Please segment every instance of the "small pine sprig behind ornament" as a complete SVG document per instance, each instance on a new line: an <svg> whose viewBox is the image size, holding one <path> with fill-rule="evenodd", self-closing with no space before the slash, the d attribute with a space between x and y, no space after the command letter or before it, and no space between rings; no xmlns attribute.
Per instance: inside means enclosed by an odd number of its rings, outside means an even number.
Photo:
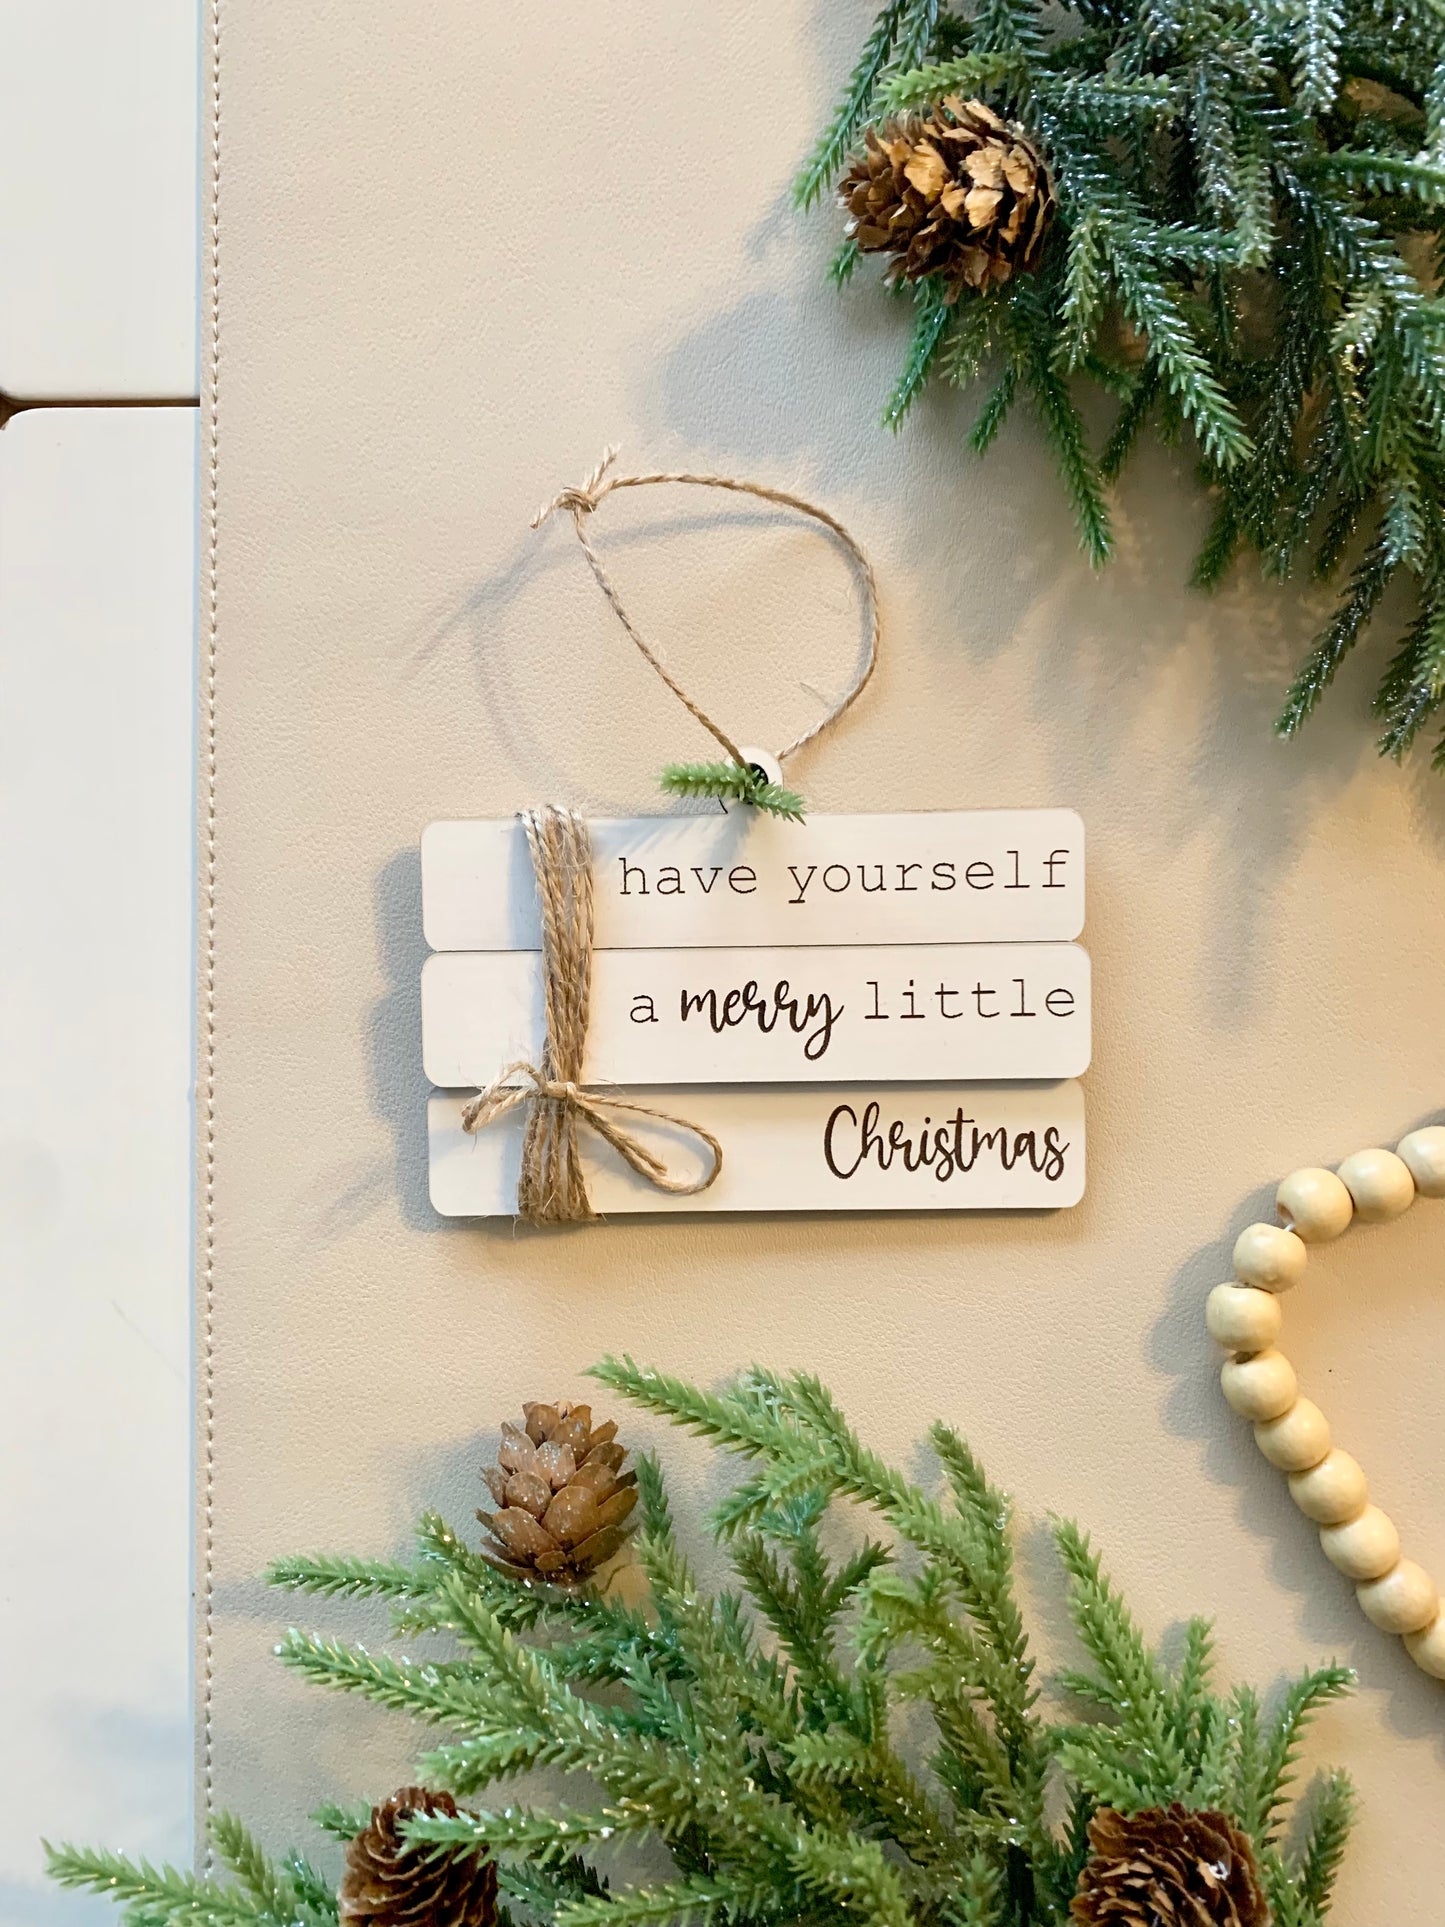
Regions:
<svg viewBox="0 0 1445 1927"><path fill-rule="evenodd" d="M913 333L883 421L896 429L931 375L983 394L971 446L984 453L1018 403L1031 404L1054 456L1087 555L1098 566L1113 552L1107 492L1146 432L1192 433L1214 509L1194 579L1212 587L1242 552L1253 549L1268 575L1354 573L1283 700L1277 732L1292 736L1310 715L1395 585L1413 601L1376 693L1380 751L1398 757L1445 716L1445 94L1445 13L1436 0L1303 0L1169 0L975 0L968 8L924 0L885 0L827 131L797 180L802 205L838 187L850 228L830 272L841 285L870 251L889 255L888 280L913 296ZM1116 415L1101 452L1091 448L1076 390L1089 383ZM1445 771L1445 730L1433 759Z"/></svg>
<svg viewBox="0 0 1445 1927"><path fill-rule="evenodd" d="M742 803L788 820L800 822L804 820L804 801L799 795L773 780L759 767L739 762L718 761L667 765L660 778L661 787L670 794L686 797L713 797L725 803Z"/></svg>

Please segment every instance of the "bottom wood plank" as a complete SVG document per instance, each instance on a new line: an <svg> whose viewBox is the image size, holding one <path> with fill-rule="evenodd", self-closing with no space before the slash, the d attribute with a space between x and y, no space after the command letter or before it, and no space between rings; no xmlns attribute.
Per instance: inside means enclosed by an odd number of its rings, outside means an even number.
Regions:
<svg viewBox="0 0 1445 1927"><path fill-rule="evenodd" d="M939 1084L630 1089L626 1096L696 1122L722 1142L725 1162L717 1180L706 1192L680 1197L663 1193L633 1173L584 1123L581 1129L591 1197L599 1213L1009 1210L1063 1208L1080 1202L1085 1180L1083 1093L1076 1081L1048 1084ZM471 1136L460 1125L468 1094L436 1093L428 1104L430 1193L434 1208L445 1217L513 1216L523 1127L521 1109ZM700 1173L707 1155L689 1134L622 1112L616 1121L639 1136L679 1176Z"/></svg>

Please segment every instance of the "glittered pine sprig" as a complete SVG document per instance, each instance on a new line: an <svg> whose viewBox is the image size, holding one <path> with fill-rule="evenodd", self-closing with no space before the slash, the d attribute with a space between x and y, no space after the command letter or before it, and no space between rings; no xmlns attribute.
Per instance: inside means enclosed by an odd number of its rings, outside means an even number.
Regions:
<svg viewBox="0 0 1445 1927"><path fill-rule="evenodd" d="M712 797L725 804L742 803L793 822L804 821L804 801L800 795L769 778L765 772L755 766L729 761L669 764L660 776L661 787L670 794L683 797Z"/></svg>

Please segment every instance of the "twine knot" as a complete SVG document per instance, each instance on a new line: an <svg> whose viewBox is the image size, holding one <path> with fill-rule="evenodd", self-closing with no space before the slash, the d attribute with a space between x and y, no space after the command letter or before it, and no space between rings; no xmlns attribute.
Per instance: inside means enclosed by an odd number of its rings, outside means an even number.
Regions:
<svg viewBox="0 0 1445 1927"><path fill-rule="evenodd" d="M608 447L599 462L580 486L564 488L555 498L540 507L532 519L531 526L534 530L540 527L552 513L566 508L578 519L595 510L613 484L603 485L608 470L616 460L618 451L615 447Z"/></svg>
<svg viewBox="0 0 1445 1927"><path fill-rule="evenodd" d="M582 1167L577 1127L584 1122L639 1175L668 1195L694 1195L710 1187L721 1169L723 1152L717 1138L686 1119L611 1093L589 1090L580 1083L588 1023L593 925L593 897L590 832L580 814L554 806L521 813L537 886L542 931L545 1037L541 1067L522 1059L511 1064L463 1110L462 1127L468 1133L475 1133L521 1106L528 1108L516 1197L518 1216L534 1224L585 1222L595 1218ZM710 1168L697 1179L673 1177L665 1162L609 1114L626 1111L690 1133L710 1152Z"/></svg>

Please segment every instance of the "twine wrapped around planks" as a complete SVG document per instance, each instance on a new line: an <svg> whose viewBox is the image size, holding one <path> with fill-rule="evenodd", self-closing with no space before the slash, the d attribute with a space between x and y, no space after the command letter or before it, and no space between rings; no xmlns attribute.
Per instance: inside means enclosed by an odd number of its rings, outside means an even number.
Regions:
<svg viewBox="0 0 1445 1927"><path fill-rule="evenodd" d="M517 1193L517 1215L526 1222L545 1226L595 1220L581 1161L578 1126L585 1123L619 1154L632 1169L662 1192L680 1196L700 1194L714 1182L722 1166L723 1148L710 1133L687 1120L630 1099L583 1088L580 1083L588 1026L593 932L592 850L588 826L582 815L556 805L520 813L532 861L539 902L543 950L545 1037L541 1067L521 1059L511 1064L464 1109L463 1130L476 1133L521 1106L528 1107ZM671 1125L694 1135L711 1154L711 1167L697 1179L679 1178L612 1114L625 1112Z"/></svg>

